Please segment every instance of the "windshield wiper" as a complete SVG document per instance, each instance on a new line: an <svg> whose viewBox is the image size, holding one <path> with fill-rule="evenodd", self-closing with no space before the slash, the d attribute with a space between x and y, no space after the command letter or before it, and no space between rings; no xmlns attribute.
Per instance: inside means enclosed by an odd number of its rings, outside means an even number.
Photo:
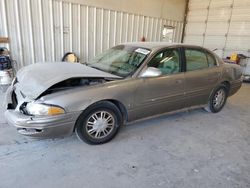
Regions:
<svg viewBox="0 0 250 188"><path fill-rule="evenodd" d="M107 72L97 67L88 65L90 67L101 71L105 72Z"/></svg>
<svg viewBox="0 0 250 188"><path fill-rule="evenodd" d="M114 74L117 72L113 71L109 72L104 70L97 67L88 65L90 67L101 71L107 73L117 76L124 78L125 77L120 75Z"/></svg>

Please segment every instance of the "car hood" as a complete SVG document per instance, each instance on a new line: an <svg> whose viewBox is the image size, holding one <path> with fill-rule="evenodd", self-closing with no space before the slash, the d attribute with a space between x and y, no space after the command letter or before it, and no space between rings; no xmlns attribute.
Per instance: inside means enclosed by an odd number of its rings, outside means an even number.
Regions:
<svg viewBox="0 0 250 188"><path fill-rule="evenodd" d="M55 62L50 62L44 63L38 63L27 66L19 70L17 74L17 82L15 86L17 89L21 91L22 95L24 95L30 99L35 99L49 88L54 85L62 81L72 78L80 78L78 77L87 78L121 78L121 77L98 70L79 63Z"/></svg>

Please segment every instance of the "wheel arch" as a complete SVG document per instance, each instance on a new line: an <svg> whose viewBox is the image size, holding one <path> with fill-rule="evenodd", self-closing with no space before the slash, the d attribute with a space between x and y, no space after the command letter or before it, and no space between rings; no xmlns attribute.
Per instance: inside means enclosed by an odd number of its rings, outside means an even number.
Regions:
<svg viewBox="0 0 250 188"><path fill-rule="evenodd" d="M224 81L220 83L225 86L227 89L228 94L229 93L231 86L230 82L228 81Z"/></svg>
<svg viewBox="0 0 250 188"><path fill-rule="evenodd" d="M226 80L219 82L217 86L213 88L209 95L208 101L209 101L212 95L216 89L222 85L224 85L226 88L229 95L231 84L230 86L230 82Z"/></svg>
<svg viewBox="0 0 250 188"><path fill-rule="evenodd" d="M128 113L126 108L124 104L118 100L114 99L108 99L104 100L101 101L107 101L113 103L120 111L122 115L123 121L123 123L127 122L128 118Z"/></svg>
<svg viewBox="0 0 250 188"><path fill-rule="evenodd" d="M114 99L102 99L104 100L95 101L95 102L88 105L82 112L79 116L76 121L77 122L81 114L85 112L87 109L92 107L92 106L97 104L101 102L109 102L116 106L119 110L121 112L122 118L123 123L126 123L128 119L128 113L126 108L124 104L118 100ZM75 122L74 129L75 131L76 125L76 124Z"/></svg>
<svg viewBox="0 0 250 188"><path fill-rule="evenodd" d="M230 82L228 81L221 81L223 82L219 82L219 83L216 87L215 86L212 90L209 96L207 105L204 108L206 111L216 113L220 111L222 109L226 102L228 95L230 91ZM218 90L220 88L222 87L225 88L226 95L225 97L225 101L223 105L218 111L210 109L213 108L212 106L211 108L211 104L210 100L211 100L213 96L217 89Z"/></svg>

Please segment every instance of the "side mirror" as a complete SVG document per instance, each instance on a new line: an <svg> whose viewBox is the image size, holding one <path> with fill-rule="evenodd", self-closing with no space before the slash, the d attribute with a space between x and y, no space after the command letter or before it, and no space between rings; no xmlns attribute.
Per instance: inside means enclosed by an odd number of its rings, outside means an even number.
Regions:
<svg viewBox="0 0 250 188"><path fill-rule="evenodd" d="M148 67L141 75L140 77L157 77L162 75L162 73L158 68L152 67Z"/></svg>

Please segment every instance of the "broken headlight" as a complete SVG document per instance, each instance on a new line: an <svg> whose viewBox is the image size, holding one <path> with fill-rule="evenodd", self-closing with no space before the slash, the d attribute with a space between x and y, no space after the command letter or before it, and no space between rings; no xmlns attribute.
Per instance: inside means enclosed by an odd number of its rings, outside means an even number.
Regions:
<svg viewBox="0 0 250 188"><path fill-rule="evenodd" d="M53 105L44 104L29 102L31 103L27 103L25 110L29 115L36 115L40 116L51 115L51 116L55 115L64 114L65 112L65 110L61 107Z"/></svg>

